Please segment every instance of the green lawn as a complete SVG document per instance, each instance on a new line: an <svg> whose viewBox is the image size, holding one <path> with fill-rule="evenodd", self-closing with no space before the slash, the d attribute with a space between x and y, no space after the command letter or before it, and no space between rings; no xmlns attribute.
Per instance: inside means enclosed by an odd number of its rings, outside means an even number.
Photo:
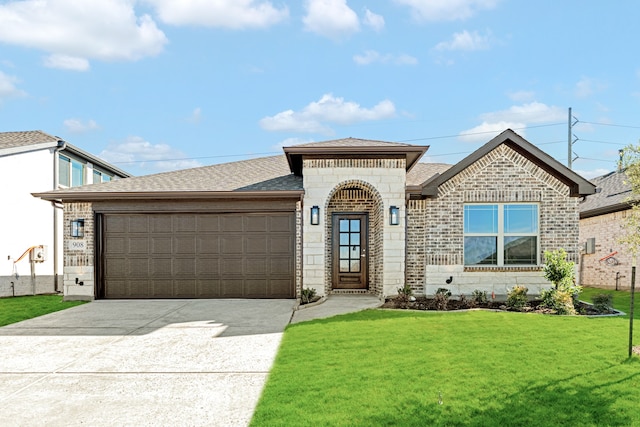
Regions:
<svg viewBox="0 0 640 427"><path fill-rule="evenodd" d="M369 310L332 318L291 325L286 330L280 350L252 422L252 426L533 426L640 426L640 357L627 358L629 318L618 317L598 318L550 316L546 315L483 311L446 313ZM617 307L628 313L629 293L614 293ZM600 292L587 289L583 299L590 300L589 294Z"/></svg>
<svg viewBox="0 0 640 427"><path fill-rule="evenodd" d="M62 296L58 295L37 295L35 296L25 296L6 298L0 298L0 326L4 326L9 324L36 317L53 312L65 309L85 303L81 301L74 301L66 302L62 301Z"/></svg>

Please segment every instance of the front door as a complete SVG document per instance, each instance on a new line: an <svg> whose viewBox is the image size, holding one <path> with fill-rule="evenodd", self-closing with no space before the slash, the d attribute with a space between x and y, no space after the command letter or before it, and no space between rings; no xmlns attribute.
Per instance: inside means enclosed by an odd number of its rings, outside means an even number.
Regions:
<svg viewBox="0 0 640 427"><path fill-rule="evenodd" d="M368 215L364 213L355 213L353 214L333 214L332 219L333 234L332 238L333 282L333 289L368 289L368 264L367 260L368 246Z"/></svg>

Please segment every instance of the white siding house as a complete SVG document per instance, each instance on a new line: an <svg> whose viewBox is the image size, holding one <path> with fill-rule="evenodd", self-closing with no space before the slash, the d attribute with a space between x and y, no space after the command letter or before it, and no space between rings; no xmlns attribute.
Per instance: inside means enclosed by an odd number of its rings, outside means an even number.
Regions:
<svg viewBox="0 0 640 427"><path fill-rule="evenodd" d="M0 132L0 179L3 184L2 210L0 214L0 297L15 295L50 293L62 291L58 278L62 271L63 217L60 205L33 197L32 193L128 177L127 173L58 138L40 131Z"/></svg>

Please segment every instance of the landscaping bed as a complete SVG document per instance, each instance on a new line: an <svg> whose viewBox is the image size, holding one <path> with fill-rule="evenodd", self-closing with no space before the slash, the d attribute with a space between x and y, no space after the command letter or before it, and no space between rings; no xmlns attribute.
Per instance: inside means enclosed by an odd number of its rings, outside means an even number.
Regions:
<svg viewBox="0 0 640 427"><path fill-rule="evenodd" d="M484 309L500 311L531 312L546 314L557 314L556 310L542 306L542 300L531 300L524 307L518 308L509 307L505 301L492 300L484 302L478 302L473 300L461 299L450 299L445 303L435 298L430 298L422 296L414 297L414 301L407 301L406 298L398 297L387 298L381 308L394 309L400 309L444 311L450 311L476 309ZM604 310L595 309L593 305L582 301L575 304L576 315L596 316L597 315L611 315L620 314L620 312L612 309Z"/></svg>

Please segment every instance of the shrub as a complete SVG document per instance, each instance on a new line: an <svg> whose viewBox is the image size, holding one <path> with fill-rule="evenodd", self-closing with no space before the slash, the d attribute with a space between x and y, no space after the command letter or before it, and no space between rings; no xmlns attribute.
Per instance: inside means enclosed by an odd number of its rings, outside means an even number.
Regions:
<svg viewBox="0 0 640 427"><path fill-rule="evenodd" d="M476 290L472 291L471 298L472 302L473 300L477 305L484 304L488 301L487 292L476 289Z"/></svg>
<svg viewBox="0 0 640 427"><path fill-rule="evenodd" d="M310 303L316 295L316 290L312 288L303 288L301 292L301 302L304 304Z"/></svg>
<svg viewBox="0 0 640 427"><path fill-rule="evenodd" d="M442 311L447 310L448 303L451 293L448 289L444 288L438 288L435 293L434 300L436 310Z"/></svg>
<svg viewBox="0 0 640 427"><path fill-rule="evenodd" d="M613 296L610 294L601 293L593 296L592 299L593 306L596 311L600 313L606 313L612 310L613 302Z"/></svg>
<svg viewBox="0 0 640 427"><path fill-rule="evenodd" d="M552 288L541 291L540 296L542 301L540 306L553 310L558 314L563 315L575 315L576 313L574 302L575 297L570 288L562 288L558 289Z"/></svg>
<svg viewBox="0 0 640 427"><path fill-rule="evenodd" d="M468 300L464 294L460 294L459 299L459 303L461 308L468 308L472 305L470 300Z"/></svg>
<svg viewBox="0 0 640 427"><path fill-rule="evenodd" d="M410 285L406 284L402 287L397 288L398 295L395 299L396 304L398 308L407 308L412 296L413 296L413 291Z"/></svg>
<svg viewBox="0 0 640 427"><path fill-rule="evenodd" d="M506 304L509 308L516 310L521 310L528 305L528 300L527 296L528 288L521 286L516 285L508 291L508 294Z"/></svg>
<svg viewBox="0 0 640 427"><path fill-rule="evenodd" d="M543 267L544 277L553 284L557 290L561 285L568 286L575 283L575 264L567 260L567 252L563 249L559 249L554 251L545 251L544 253L545 263Z"/></svg>

